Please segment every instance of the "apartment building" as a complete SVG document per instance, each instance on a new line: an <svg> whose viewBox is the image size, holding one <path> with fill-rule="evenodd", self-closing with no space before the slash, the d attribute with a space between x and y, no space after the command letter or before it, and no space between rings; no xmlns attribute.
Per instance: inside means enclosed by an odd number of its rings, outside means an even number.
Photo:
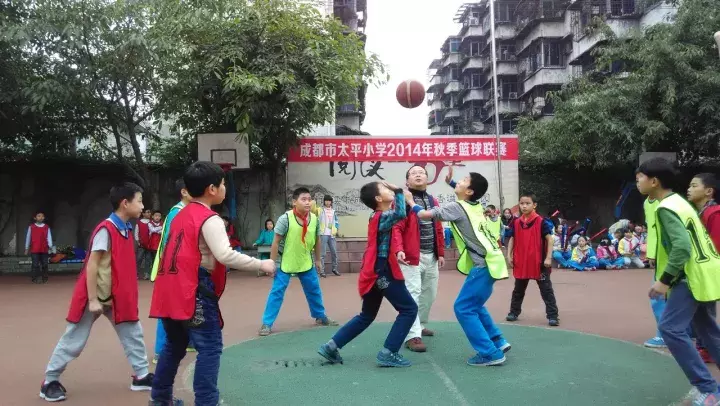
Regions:
<svg viewBox="0 0 720 406"><path fill-rule="evenodd" d="M676 11L676 7L663 3L645 6L635 0L495 0L495 43L497 63L498 105L494 102L493 89L489 3L485 1L464 4L457 12L454 20L461 25L459 33L446 39L441 48L442 57L433 61L429 67L431 73L428 102L430 107L428 127L433 135L448 134L495 133L495 109L499 112L501 133L513 133L519 116L525 114L540 119L550 119L555 109L546 97L547 93L558 89L573 77L595 69L592 51L605 39L592 29L596 18L603 18L616 36L625 36L632 30L672 19Z"/></svg>

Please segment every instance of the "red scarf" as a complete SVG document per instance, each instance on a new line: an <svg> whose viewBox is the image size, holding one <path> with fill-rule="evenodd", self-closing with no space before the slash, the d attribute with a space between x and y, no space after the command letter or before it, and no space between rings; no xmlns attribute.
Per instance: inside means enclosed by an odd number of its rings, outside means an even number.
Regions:
<svg viewBox="0 0 720 406"><path fill-rule="evenodd" d="M308 227L308 221L309 213L305 214L304 216L299 213L296 208L293 208L293 212L296 218L301 220L302 222L302 233L301 240L304 245L305 241L305 237L307 233Z"/></svg>

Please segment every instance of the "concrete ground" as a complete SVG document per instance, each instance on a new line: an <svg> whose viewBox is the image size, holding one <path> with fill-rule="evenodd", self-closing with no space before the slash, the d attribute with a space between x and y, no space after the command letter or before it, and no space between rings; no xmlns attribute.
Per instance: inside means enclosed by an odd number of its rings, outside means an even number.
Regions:
<svg viewBox="0 0 720 406"><path fill-rule="evenodd" d="M47 285L30 285L29 277L0 277L0 307L4 310L0 318L0 341L3 349L2 366L5 378L0 381L3 406L43 404L37 396L46 363L65 326L65 318L75 276L54 276ZM651 278L647 270L584 272L557 271L552 274L560 311L561 329L608 337L639 344L654 335L655 327L647 296ZM112 326L101 318L95 326L88 344L81 357L70 364L62 379L68 391L67 405L146 405L148 393L133 393L129 389L131 371ZM231 274L227 289L221 302L226 323L224 337L226 347L256 337L271 280L237 272ZM310 343L301 358L313 359L317 341L329 337L334 329L314 327L299 281L292 281L275 328L276 333L308 329L313 331L299 333L297 342L307 336ZM328 315L344 323L359 311L360 303L356 287L357 273L338 277L330 276L321 282ZM586 353L591 356L595 349L576 344L561 333L556 341L549 335L542 339L548 352L553 341L556 345L549 354L555 354L552 359L540 360L540 365L549 362L562 380L575 368L602 381L614 370L603 367L595 372L570 359ZM432 321L454 321L453 302L464 277L455 271L443 271L441 275L439 293L431 314ZM459 364L472 354L455 323L437 323L445 337L439 339L426 355L447 358L456 356ZM546 326L543 306L538 290L531 285L526 296L523 312L517 325ZM516 343L510 368L499 369L503 374L528 373L522 366L523 357L534 356L527 348L528 340L523 329L507 327L508 334ZM509 280L498 283L488 306L497 321L503 321L508 309L513 283ZM140 308L149 357L154 344L155 320L147 319L151 290L151 283L140 282ZM221 385L228 387L228 375L246 347L241 346L227 349ZM656 360L642 351L653 352L605 340L597 342L601 346L619 346L628 356ZM387 326L379 325L362 338L368 349L379 346ZM368 375L377 374L370 361L373 354L350 349L347 356L366 357L361 363ZM624 392L633 387L632 373L620 370L621 380L614 379ZM671 362L663 364L664 372L682 381L683 377L676 365ZM391 306L384 305L377 321L392 321L395 314ZM183 386L193 357L189 356L178 379L179 386ZM255 340L250 348L263 348L263 339L269 347L279 336ZM658 391L677 391L675 387L660 379ZM190 401L190 392L179 387L178 395ZM639 361L632 372L642 375L643 363ZM379 395L369 390L365 394L376 403ZM305 388L296 388L295 392L300 398ZM323 382L328 375L320 375L315 382ZM435 387L449 387L436 379ZM581 342L588 343L597 338L585 337ZM476 404L477 398L467 398L468 404ZM453 354L445 356L448 346L453 348ZM535 334L558 334L539 330ZM568 359L561 358L566 346ZM420 355L410 354L416 361ZM451 361L443 359L443 367ZM463 382L460 393L466 390ZM591 402L583 404L607 404Z"/></svg>

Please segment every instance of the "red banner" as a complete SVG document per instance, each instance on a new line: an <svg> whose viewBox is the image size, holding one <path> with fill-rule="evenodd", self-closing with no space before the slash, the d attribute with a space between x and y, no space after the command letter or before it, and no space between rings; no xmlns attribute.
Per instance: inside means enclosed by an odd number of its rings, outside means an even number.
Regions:
<svg viewBox="0 0 720 406"><path fill-rule="evenodd" d="M344 161L406 161L415 159L427 161L432 160L480 161L497 159L497 149L502 159L511 160L518 160L518 140L514 137L501 138L499 149L496 139L492 137L409 137L379 137L365 136L363 137L307 137L300 140L299 146L291 149L288 154L288 162L321 162Z"/></svg>

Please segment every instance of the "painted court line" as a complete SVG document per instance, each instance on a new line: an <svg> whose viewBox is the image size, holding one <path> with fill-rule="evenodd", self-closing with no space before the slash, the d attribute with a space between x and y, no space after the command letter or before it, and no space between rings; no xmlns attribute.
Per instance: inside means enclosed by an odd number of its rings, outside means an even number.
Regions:
<svg viewBox="0 0 720 406"><path fill-rule="evenodd" d="M431 355L427 355L427 357L434 370L435 373L440 379L444 384L448 390L456 399L460 405L465 406L470 406L470 404L450 378L445 372L437 363Z"/></svg>

